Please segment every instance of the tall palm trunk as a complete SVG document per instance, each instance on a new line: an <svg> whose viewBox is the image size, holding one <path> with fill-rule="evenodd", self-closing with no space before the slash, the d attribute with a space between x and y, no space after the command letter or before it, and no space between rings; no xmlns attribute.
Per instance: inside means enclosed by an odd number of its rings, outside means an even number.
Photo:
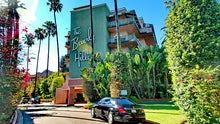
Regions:
<svg viewBox="0 0 220 124"><path fill-rule="evenodd" d="M94 45L93 32L94 34L93 29L93 16L92 12L93 14L92 7L92 0L90 0L90 20L91 30L91 34L92 40L91 38L92 50L92 65L91 65L93 69L94 63Z"/></svg>
<svg viewBox="0 0 220 124"><path fill-rule="evenodd" d="M117 50L120 51L121 51L121 47L120 36L120 29L118 19L118 13L117 0L114 0L115 10L115 17L116 25L117 39Z"/></svg>
<svg viewBox="0 0 220 124"><path fill-rule="evenodd" d="M156 94L156 75L155 68L155 64L154 64L152 69L153 73L153 98L155 98Z"/></svg>
<svg viewBox="0 0 220 124"><path fill-rule="evenodd" d="M48 36L48 52L47 61L47 65L46 78L48 78L48 72L49 64L49 60L50 48L50 33Z"/></svg>
<svg viewBox="0 0 220 124"><path fill-rule="evenodd" d="M60 65L60 61L59 57L60 59L59 54L59 47L58 34L57 26L56 19L56 12L54 10L54 18L56 29L56 37L57 45L57 49L58 63L58 77L59 75L59 71Z"/></svg>
<svg viewBox="0 0 220 124"><path fill-rule="evenodd" d="M28 46L27 55L27 69L26 73L28 73L28 72L29 68L28 70L29 66L29 50L30 46Z"/></svg>
<svg viewBox="0 0 220 124"><path fill-rule="evenodd" d="M19 20L20 18L18 13L16 9L18 8L16 8L13 9L14 13L14 17L15 21L14 24L15 22L14 35L15 35L14 38L14 44L13 45L15 50L18 51L19 39ZM17 65L18 53L18 52L16 52L15 51L14 56L15 57L14 64L15 69ZM17 3L18 3L17 0L15 0L15 4L17 4L15 6L17 7L18 6Z"/></svg>
<svg viewBox="0 0 220 124"><path fill-rule="evenodd" d="M38 65L40 52L41 46L41 39L40 41L38 50L37 61L36 67L35 78L34 89L33 93L33 97L35 97L36 94L35 93L37 80L38 74L37 76L38 69Z"/></svg>
<svg viewBox="0 0 220 124"><path fill-rule="evenodd" d="M19 16L16 16L15 19L16 19L15 23L14 34L14 39L13 46L15 51L18 51L19 39ZM15 58L13 62L15 69L17 67L18 61L17 63L18 56L18 52L14 52L14 56ZM17 15L18 15L17 11L16 14Z"/></svg>

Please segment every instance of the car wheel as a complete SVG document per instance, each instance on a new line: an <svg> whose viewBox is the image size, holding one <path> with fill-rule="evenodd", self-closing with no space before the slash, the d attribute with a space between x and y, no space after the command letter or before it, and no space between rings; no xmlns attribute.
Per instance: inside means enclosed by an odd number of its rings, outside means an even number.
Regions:
<svg viewBox="0 0 220 124"><path fill-rule="evenodd" d="M94 118L96 117L95 110L95 108L92 108L91 111L91 117Z"/></svg>
<svg viewBox="0 0 220 124"><path fill-rule="evenodd" d="M113 114L114 113L110 112L108 114L108 123L110 124L114 124L114 121Z"/></svg>

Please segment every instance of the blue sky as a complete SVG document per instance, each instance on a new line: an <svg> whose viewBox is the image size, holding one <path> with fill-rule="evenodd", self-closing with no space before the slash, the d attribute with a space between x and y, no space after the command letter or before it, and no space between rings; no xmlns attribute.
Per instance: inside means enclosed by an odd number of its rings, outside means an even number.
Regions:
<svg viewBox="0 0 220 124"><path fill-rule="evenodd" d="M160 45L162 41L164 32L160 30L164 26L168 11L164 4L164 0L118 0L118 8L124 7L128 10L135 10L138 17L143 17L145 23L149 23L154 25L155 32L158 44ZM21 17L21 29L27 27L30 32L34 32L35 28L42 27L42 24L46 21L53 21L53 13L49 12L49 8L46 4L47 0L19 0L25 4L26 10L19 10ZM86 5L89 5L89 0L61 0L62 5L63 3L63 8L61 12L57 14L57 18L59 38L60 56L66 55L67 51L65 45L66 40L64 37L70 29L70 12L73 8ZM57 60L56 41L55 37L51 39L50 64L49 69L53 71L57 71ZM47 61L47 39L45 39L42 44L39 63L39 67L38 71L41 72L46 69ZM114 10L114 0L93 0L93 5L98 5L106 2L110 10ZM36 41L35 45L31 48L31 52L30 57L36 58L39 43ZM35 74L36 63L36 59L31 59L31 62L29 64L31 74ZM24 67L26 67L25 62L24 63Z"/></svg>

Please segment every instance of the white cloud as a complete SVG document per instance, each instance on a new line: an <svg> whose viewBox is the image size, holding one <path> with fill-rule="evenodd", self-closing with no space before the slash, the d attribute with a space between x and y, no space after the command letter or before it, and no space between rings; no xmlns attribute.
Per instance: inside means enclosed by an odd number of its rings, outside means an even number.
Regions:
<svg viewBox="0 0 220 124"><path fill-rule="evenodd" d="M21 21L21 25L22 27L26 26L31 22L36 20L36 12L39 1L40 0L21 0L20 3L24 3L25 5L23 6L27 9L23 9L19 8L18 11L20 15L21 18L20 18L22 22Z"/></svg>

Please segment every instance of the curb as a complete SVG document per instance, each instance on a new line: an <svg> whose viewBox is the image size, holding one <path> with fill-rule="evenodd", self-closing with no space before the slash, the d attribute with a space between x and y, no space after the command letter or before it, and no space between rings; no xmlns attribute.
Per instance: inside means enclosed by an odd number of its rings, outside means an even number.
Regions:
<svg viewBox="0 0 220 124"><path fill-rule="evenodd" d="M18 118L16 122L18 122L15 124L23 124L23 116L20 110L17 110Z"/></svg>
<svg viewBox="0 0 220 124"><path fill-rule="evenodd" d="M10 124L23 124L23 116L20 110L15 110L13 117L12 116Z"/></svg>

